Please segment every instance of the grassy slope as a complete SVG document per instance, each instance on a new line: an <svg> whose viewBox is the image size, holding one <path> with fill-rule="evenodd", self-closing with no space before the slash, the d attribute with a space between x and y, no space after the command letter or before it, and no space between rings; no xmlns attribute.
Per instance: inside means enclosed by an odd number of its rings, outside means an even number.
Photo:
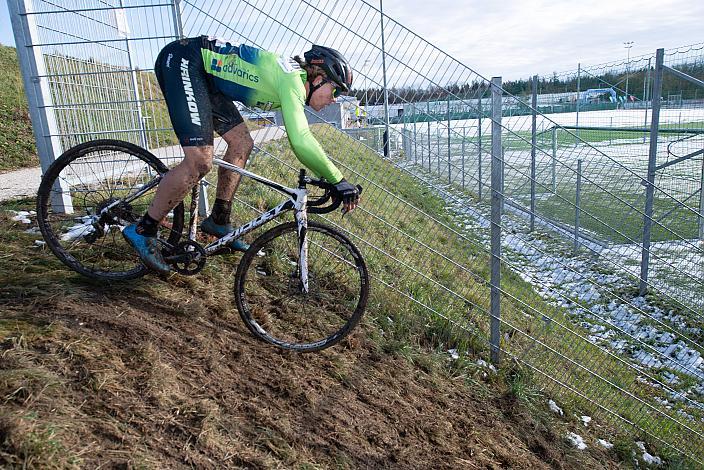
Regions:
<svg viewBox="0 0 704 470"><path fill-rule="evenodd" d="M562 438L569 429L594 442L595 437L569 412L563 422L545 410L545 400L523 374L509 370L496 376L467 356L451 362L444 350L461 344L453 330L436 318L428 318L402 296L375 283L368 313L359 331L339 346L319 354L299 355L277 351L249 336L231 302L232 268L238 257L214 258L197 277L148 278L112 286L96 285L67 270L46 250L29 248L35 238L1 212L0 242L9 249L0 258L0 398L4 404L0 417L0 464L66 467L122 464L136 467L223 466L255 468L480 468L505 466L517 468L605 468L617 466L618 452L606 453L592 444L586 452L573 450ZM375 275L404 284L405 274L367 248L364 253ZM388 229L359 215L339 221L349 229L361 224L375 242L389 236ZM275 198L246 181L240 191L259 209L269 206ZM253 168L278 178L286 167L259 155ZM411 263L421 263L406 246L388 246L390 251L404 254ZM444 218L440 201L426 195L421 201ZM421 220L408 222L420 237L428 229ZM420 296L429 289L421 280L414 285ZM400 180L401 192L420 190ZM252 213L237 205L238 220ZM597 437L611 438L604 422ZM32 201L18 201L12 208L29 207ZM386 201L368 199L370 205L386 205Z"/></svg>
<svg viewBox="0 0 704 470"><path fill-rule="evenodd" d="M21 78L15 48L0 45L0 172L19 168L35 166L39 164L32 132L27 103Z"/></svg>
<svg viewBox="0 0 704 470"><path fill-rule="evenodd" d="M682 425L675 426L657 410L643 409L642 400L654 403L654 397L662 397L661 390L639 383L634 369L608 355L586 339L590 334L575 323L564 310L546 304L531 286L521 280L518 274L507 269L502 274L502 311L504 347L540 370L548 371L575 391L590 397L611 397L597 400L609 407L611 400L618 402L618 411L627 421L637 423L653 435L679 446L689 447L695 455L698 451L697 442L682 442L680 437L690 432ZM468 301L460 302L442 294L442 288L428 289L428 283L415 276L390 272L377 274L390 280L392 284L413 293L422 301L460 324L468 322L477 329L486 332L489 321L488 252L476 245L469 230L457 230L470 234L467 238L454 237L451 229L442 230L419 217L407 223L407 232L437 251L439 255L430 255L426 249L412 246L406 239L393 237L393 233L372 219L352 228L400 260L408 260L408 265L424 267L432 271L434 278L453 291L463 293ZM328 134L327 139L320 137L328 152L352 168L363 167L363 174L376 178L374 182L404 197L409 202L453 226L442 202L427 195L427 190L398 170L389 168L377 159L358 152L348 152L342 138ZM414 337L424 338L423 344L444 344L455 347L486 351L486 343L473 338L466 344L466 336L448 327L446 322L417 308L411 307L418 315L417 320L403 322L414 326L410 328ZM371 192L368 202L371 211L384 219L403 218L404 211L389 201L387 196L377 197ZM566 391L547 378L535 374L534 380L546 389L558 390L561 395ZM573 405L578 408L590 407L588 413L604 413L573 394ZM443 254L468 268L469 273L443 261ZM580 366L599 372L604 379L596 377ZM701 429L697 419L702 415L689 409L696 415L694 429ZM380 257L377 265L386 266L389 261ZM676 409L665 413L677 419ZM540 317L554 320L546 326ZM540 341L540 346L527 334ZM401 220L397 224L402 227L405 221ZM624 422L615 421L619 427Z"/></svg>
<svg viewBox="0 0 704 470"><path fill-rule="evenodd" d="M0 172L35 166L39 164L25 95L15 48L0 45ZM142 114L147 118L148 138L150 147L154 147L177 144L177 139L170 129L171 125L165 104L161 98L161 93L153 72L139 71L138 78L140 95L144 101L142 105ZM73 78L77 86L57 85L55 91L62 94L68 102L89 102L96 99L91 91L94 87L106 93L110 92L109 81L112 75L106 75L107 78L91 75L82 76L78 75ZM91 136L81 136L82 132L95 131L95 124L86 117L94 112L88 106L83 113L79 110L59 111L58 122L67 122L71 129L67 129L68 133L78 137L78 141L71 137L65 139L64 145L70 146ZM79 63L73 67L84 67L90 72L101 70L100 64ZM126 139L134 138L134 135L116 134L112 133L104 137ZM118 101L132 98L131 97L107 95ZM101 125L120 127L120 123L115 124L108 120ZM61 65L63 59L54 57L53 60ZM124 74L119 74L115 79L124 80ZM59 64L56 68L63 70ZM104 114L97 113L98 118Z"/></svg>

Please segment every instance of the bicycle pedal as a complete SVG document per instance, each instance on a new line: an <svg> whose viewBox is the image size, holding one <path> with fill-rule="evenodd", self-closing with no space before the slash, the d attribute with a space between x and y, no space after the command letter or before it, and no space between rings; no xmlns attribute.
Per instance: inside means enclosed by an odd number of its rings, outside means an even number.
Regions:
<svg viewBox="0 0 704 470"><path fill-rule="evenodd" d="M224 255L237 253L237 251L230 248L226 246L225 246L212 253L213 256Z"/></svg>

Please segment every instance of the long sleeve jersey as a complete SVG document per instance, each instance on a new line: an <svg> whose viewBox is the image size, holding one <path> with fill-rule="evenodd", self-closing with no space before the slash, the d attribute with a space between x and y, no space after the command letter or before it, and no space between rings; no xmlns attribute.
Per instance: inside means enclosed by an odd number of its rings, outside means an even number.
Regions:
<svg viewBox="0 0 704 470"><path fill-rule="evenodd" d="M264 110L281 109L288 138L294 152L300 162L318 176L331 183L338 183L344 176L329 159L309 128L304 110L306 93L304 85L307 78L306 72L294 61L264 50L246 45L233 45L217 39L208 38L203 41L201 52L206 73L212 76L213 83L217 90L234 101L238 101L249 107L257 107Z"/></svg>

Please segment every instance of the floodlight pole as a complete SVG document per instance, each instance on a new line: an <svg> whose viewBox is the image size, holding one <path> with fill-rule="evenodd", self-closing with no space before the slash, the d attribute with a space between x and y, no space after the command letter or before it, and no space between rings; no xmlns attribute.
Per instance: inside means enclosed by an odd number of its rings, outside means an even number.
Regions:
<svg viewBox="0 0 704 470"><path fill-rule="evenodd" d="M626 99L626 103L628 103L629 94L628 90L629 86L629 82L630 54L630 49L633 47L634 41L623 42L625 48L627 49L627 53L626 76L626 82L625 87ZM625 110L625 106L624 104L624 108Z"/></svg>
<svg viewBox="0 0 704 470"><path fill-rule="evenodd" d="M366 58L362 67L365 72L364 79L365 84L364 99L364 112L365 116L363 116L366 120L365 126L369 126L368 101L368 85L369 81L366 72L366 68L368 64L371 60Z"/></svg>
<svg viewBox="0 0 704 470"><path fill-rule="evenodd" d="M384 155L385 159L389 157L389 120L388 97L386 63L385 41L384 24L383 4L383 0L380 0L381 31L382 60L384 92L384 105L385 127L383 147Z"/></svg>

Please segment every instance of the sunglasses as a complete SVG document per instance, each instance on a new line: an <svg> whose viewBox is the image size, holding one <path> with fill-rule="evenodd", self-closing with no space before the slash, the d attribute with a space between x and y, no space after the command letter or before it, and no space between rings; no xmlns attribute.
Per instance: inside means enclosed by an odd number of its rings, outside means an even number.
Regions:
<svg viewBox="0 0 704 470"><path fill-rule="evenodd" d="M323 78L323 79L320 84L320 86L322 86L326 83L330 83L332 85L333 89L333 98L337 98L341 95L343 91L338 87L336 83L332 81L327 78Z"/></svg>

